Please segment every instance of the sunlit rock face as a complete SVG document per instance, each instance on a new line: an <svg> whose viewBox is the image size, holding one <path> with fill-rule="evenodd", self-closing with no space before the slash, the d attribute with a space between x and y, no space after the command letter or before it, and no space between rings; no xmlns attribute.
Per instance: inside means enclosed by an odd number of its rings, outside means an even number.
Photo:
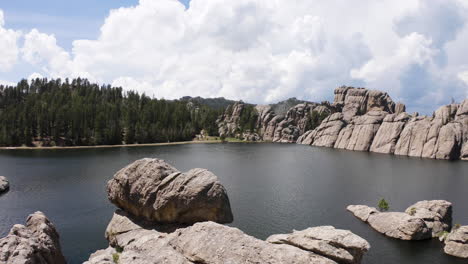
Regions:
<svg viewBox="0 0 468 264"><path fill-rule="evenodd" d="M162 160L158 159L143 159L134 162L116 173L108 183L107 188L109 200L117 206L134 215L150 221L162 223L169 223L190 224L203 221L212 221L220 223L231 223L233 219L229 200L225 189L214 174L205 169L194 169L183 173Z"/></svg>
<svg viewBox="0 0 468 264"><path fill-rule="evenodd" d="M61 250L59 239L59 235L53 224L49 220L42 212L36 212L36 213L29 215L26 221L26 225L22 225L18 224L13 226L7 236L1 239L0 240L0 263L10 263L14 264L18 263L47 264L65 264L66 262Z"/></svg>

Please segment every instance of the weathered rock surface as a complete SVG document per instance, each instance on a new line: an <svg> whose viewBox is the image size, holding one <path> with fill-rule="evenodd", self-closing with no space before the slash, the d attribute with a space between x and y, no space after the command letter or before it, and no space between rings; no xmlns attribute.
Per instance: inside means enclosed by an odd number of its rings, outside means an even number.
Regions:
<svg viewBox="0 0 468 264"><path fill-rule="evenodd" d="M343 149L359 151L369 151L370 147L379 128L385 117L388 113L384 111L378 110L372 110L364 115L354 117L349 125L345 129L341 130L336 143L334 147Z"/></svg>
<svg viewBox="0 0 468 264"><path fill-rule="evenodd" d="M2 176L0 176L0 194L1 194L9 190L9 182L6 177Z"/></svg>
<svg viewBox="0 0 468 264"><path fill-rule="evenodd" d="M109 200L116 205L136 216L161 223L193 223L203 221L213 221L221 223L227 223L232 222L233 218L228 197L224 188L214 174L204 169L195 169L182 173L162 160L158 159L143 159L132 163L115 174L113 179L109 181L107 187Z"/></svg>
<svg viewBox="0 0 468 264"><path fill-rule="evenodd" d="M335 88L335 98L332 106L337 112L334 116L324 120L320 126L313 130L304 132L295 143L317 146L328 147L351 150L366 151L415 157L442 159L468 159L468 100L464 100L461 104L452 104L440 107L432 117L420 116L416 113L411 115L405 112L406 108L402 103L395 104L387 94L383 92L350 87Z"/></svg>
<svg viewBox="0 0 468 264"><path fill-rule="evenodd" d="M311 141L313 146L326 147L333 147L338 139L339 134L341 130L347 123L343 120L343 113L335 113L330 116L324 119L320 126L313 131L309 135L305 140L307 141Z"/></svg>
<svg viewBox="0 0 468 264"><path fill-rule="evenodd" d="M377 231L387 236L404 240L417 240L428 239L432 237L437 237L439 232L450 230L452 222L452 203L442 200L432 200L430 201L420 201L411 206L404 212L379 212L376 208L363 205L351 205L347 207L347 210L353 213L359 219L367 223Z"/></svg>
<svg viewBox="0 0 468 264"><path fill-rule="evenodd" d="M432 237L437 237L440 232L445 231L450 231L452 224L452 205L450 202L443 200L433 200L429 201L420 201L409 207L404 212L415 217L421 218L432 231Z"/></svg>
<svg viewBox="0 0 468 264"><path fill-rule="evenodd" d="M377 132L370 148L370 151L378 153L393 154L395 150L398 140L402 131L410 117L407 113L402 112L399 114L390 114L385 117L382 124Z"/></svg>
<svg viewBox="0 0 468 264"><path fill-rule="evenodd" d="M220 135L225 136L236 137L248 141L260 141L260 140L285 143L294 143L307 129L311 120L310 116L313 111L321 115L328 115L333 111L331 106L325 102L321 104L306 102L295 105L283 113L277 114L270 105L258 105L254 108L258 117L256 121L256 125L254 131L243 131L240 133L241 127L240 123L243 112L246 109L247 105L241 102L237 102L232 106L228 107L223 115L217 121Z"/></svg>
<svg viewBox="0 0 468 264"><path fill-rule="evenodd" d="M197 223L191 226L178 228L171 231L164 230L161 226L150 227L145 224L141 225L135 220L121 211L117 211L107 229L106 234L112 247L122 249L120 253L111 248L99 251L92 255L86 264L108 263L109 259L113 258L112 254L118 254L119 264L168 263L276 263L306 263L331 264L336 262L327 258L306 250L290 245L277 245L251 237L236 228L229 227L212 222Z"/></svg>
<svg viewBox="0 0 468 264"><path fill-rule="evenodd" d="M461 258L465 258L468 259L468 226L462 226L452 231L447 237L445 241L444 253Z"/></svg>
<svg viewBox="0 0 468 264"><path fill-rule="evenodd" d="M397 212L380 212L375 208L362 205L351 205L346 208L360 219L368 224L377 231L387 236L403 240L419 240L431 238L431 231L422 219L405 213Z"/></svg>
<svg viewBox="0 0 468 264"><path fill-rule="evenodd" d="M291 234L281 234L269 236L266 241L271 243L291 245L329 258L339 263L360 263L363 256L370 248L369 242L347 230L336 229L331 226L322 226L320 227L315 227L300 231L295 231Z"/></svg>
<svg viewBox="0 0 468 264"><path fill-rule="evenodd" d="M202 186L213 182L212 176L193 178L189 181L184 180L165 191L166 186L172 185L168 181L181 173L171 166L161 160L153 159L142 159L120 170L108 184L109 198L122 206L114 214L106 230L105 235L111 247L93 253L85 264L97 264L117 262L121 264L166 263L203 263L207 264L228 263L315 263L319 264L348 263L360 263L362 256L370 247L367 241L346 230L338 230L330 226L313 228L287 235L280 235L290 238L291 243L283 243L279 241L272 243L254 238L235 228L226 226L199 218L189 218L194 221L180 221L188 215L200 216L197 212L203 212L203 205L209 213L213 207L218 208L218 195L213 198L214 203L192 203L192 201L198 199L198 191L193 198L191 192L184 193L184 189L192 189L192 182L205 182L205 184L199 183L193 186ZM186 209L183 214L171 214L171 221L161 221L160 212L156 213L160 197L171 197L162 199L167 202L174 198L166 194L177 189L173 196L183 196L185 203L180 205L182 208L191 202L194 207ZM211 188L199 188L209 190L202 192L205 200L209 196ZM314 249L314 240L321 240ZM175 207L179 209L179 201ZM195 169L204 172L207 170ZM223 188L223 194L227 196Z"/></svg>
<svg viewBox="0 0 468 264"><path fill-rule="evenodd" d="M25 226L17 224L13 226L8 235L0 240L0 263L17 264L23 263L26 264L61 264L66 262L62 254L59 242L59 235L53 225L42 212L37 212L28 216Z"/></svg>

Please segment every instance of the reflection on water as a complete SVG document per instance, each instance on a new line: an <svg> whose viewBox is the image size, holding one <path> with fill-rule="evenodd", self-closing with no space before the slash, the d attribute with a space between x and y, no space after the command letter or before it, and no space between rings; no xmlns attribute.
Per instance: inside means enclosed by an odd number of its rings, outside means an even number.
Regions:
<svg viewBox="0 0 468 264"><path fill-rule="evenodd" d="M467 188L468 184L468 162L454 162L418 159L368 153L343 151L297 145L265 144L199 144L193 145L105 149L0 151L0 175L8 176L11 186L10 192L0 198L0 236L6 235L13 224L24 222L27 215L38 210L43 211L55 224L61 235L61 244L69 263L80 263L96 250L107 247L104 237L105 228L115 208L106 199L105 184L116 171L137 159L145 157L156 157L164 159L182 171L197 167L206 168L214 172L220 179L228 191L235 219L232 225L262 240L271 234L289 232L319 225L333 225L338 228L349 229L368 240L372 247L362 263L451 263L462 263L466 262L444 255L440 241L405 242L386 238L355 218L345 209L348 204L363 204L374 205L382 196L390 203L391 209L401 211L416 201L427 199L445 199L454 203L454 223L468 224Z"/></svg>

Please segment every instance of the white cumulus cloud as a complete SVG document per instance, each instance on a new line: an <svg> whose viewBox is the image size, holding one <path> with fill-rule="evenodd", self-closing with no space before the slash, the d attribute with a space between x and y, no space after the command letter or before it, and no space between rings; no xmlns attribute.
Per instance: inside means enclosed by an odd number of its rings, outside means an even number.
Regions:
<svg viewBox="0 0 468 264"><path fill-rule="evenodd" d="M5 71L3 72L10 70L17 61L17 58L19 53L19 49L17 43L21 35L21 32L5 28L5 24L4 13L0 8L0 72Z"/></svg>
<svg viewBox="0 0 468 264"><path fill-rule="evenodd" d="M140 0L137 5L112 10L101 27L99 37L87 40L75 40L71 52L61 48L54 37L34 29L25 35L21 58L25 61L37 67L42 75L52 77L85 77L98 82L109 83L157 97L176 98L187 95L208 97L221 96L258 103L272 102L293 96L316 101L332 98L332 89L343 84L384 90L418 110L424 111L446 102L453 96L460 100L467 95L468 84L458 74L468 69L468 55L464 55L468 38L468 6L461 0L384 0L380 1L310 0L281 1L261 0L192 0L188 9L176 0Z"/></svg>

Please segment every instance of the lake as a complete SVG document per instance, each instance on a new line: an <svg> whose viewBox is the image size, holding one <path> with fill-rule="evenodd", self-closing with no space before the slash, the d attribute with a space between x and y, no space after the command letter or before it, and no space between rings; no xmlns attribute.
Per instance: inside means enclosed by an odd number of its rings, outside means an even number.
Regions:
<svg viewBox="0 0 468 264"><path fill-rule="evenodd" d="M227 144L196 144L168 146L97 149L45 150L0 150L0 174L9 178L11 187L8 193L0 197L0 237L5 236L13 225L19 223L24 224L26 217L36 211L43 211L56 226L61 236L62 249L69 263L80 263L88 259L90 253L108 246L103 234L115 208L107 199L105 188L107 182L119 169L140 158L151 157L164 159L183 172L195 167L208 169L216 174L227 189L235 219L232 225L257 238L264 239L272 234L289 232L315 226L330 225L343 229L348 229L368 240L372 248L364 258L363 263L391 263L408 264L420 263L455 264L467 261L443 254L443 244L436 239L410 242L387 238L356 218L344 208L350 204L363 204L375 206L380 198L384 197L390 204L391 210L402 211L419 200L444 199L454 203L453 223L468 224L468 162L458 161L452 162L322 148L291 144L255 144L231 143Z"/></svg>

